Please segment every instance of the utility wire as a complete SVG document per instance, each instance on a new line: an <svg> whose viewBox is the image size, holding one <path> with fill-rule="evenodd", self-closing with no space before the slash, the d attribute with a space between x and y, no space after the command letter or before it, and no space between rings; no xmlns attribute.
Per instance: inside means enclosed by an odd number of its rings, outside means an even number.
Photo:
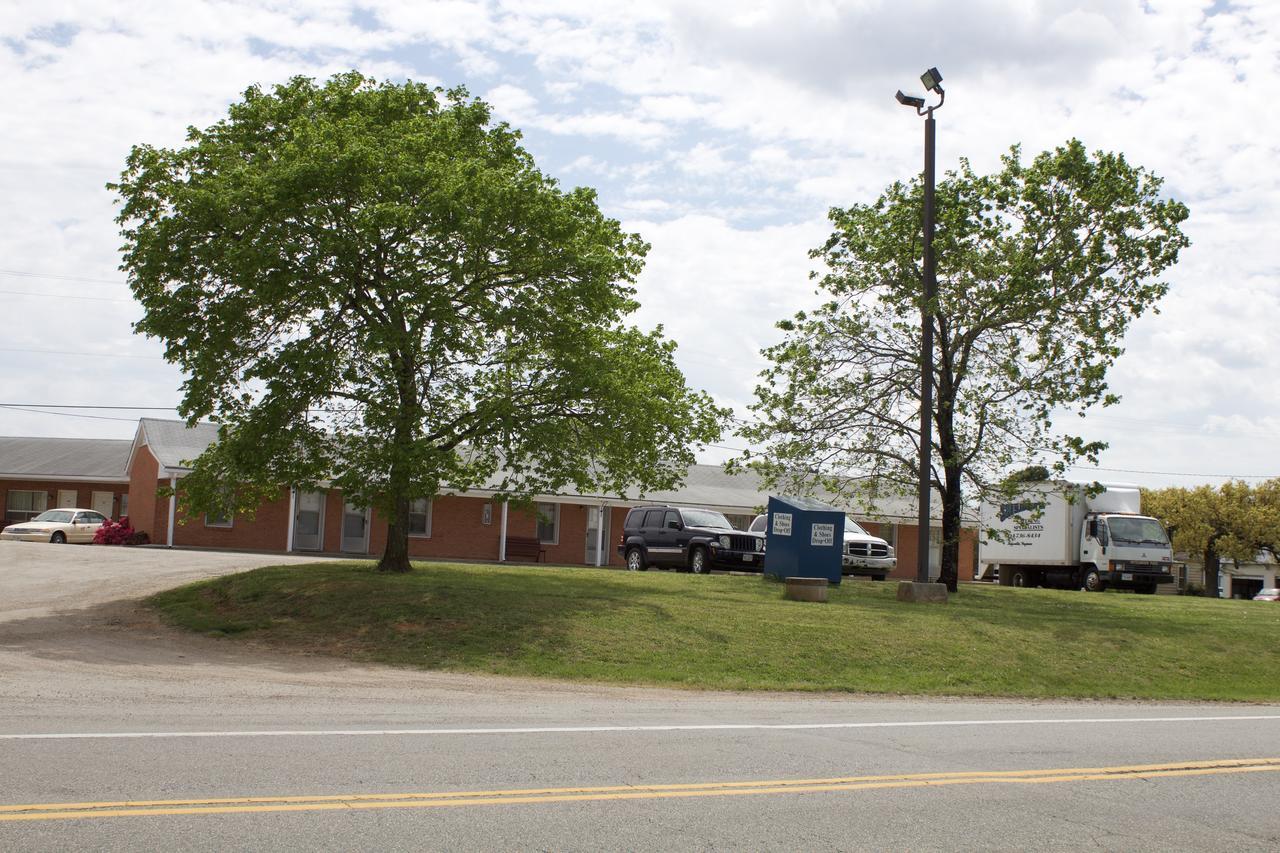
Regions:
<svg viewBox="0 0 1280 853"><path fill-rule="evenodd" d="M0 290L0 294L41 298L72 299L86 301L91 301L125 303L131 303L135 300L127 299L118 299L107 297L99 297L83 296L68 294L52 294L22 291L4 290Z"/></svg>
<svg viewBox="0 0 1280 853"><path fill-rule="evenodd" d="M28 278L46 279L87 283L122 285L128 284L123 280L110 280L97 278L59 275L7 269L0 269L0 275Z"/></svg>
<svg viewBox="0 0 1280 853"><path fill-rule="evenodd" d="M38 409L33 409L11 406L0 406L2 408L9 411L18 411L48 415L52 415L79 418L84 419L92 419L123 422L133 423L137 423L137 418L122 418L106 416L82 414L70 412L61 412Z"/></svg>
<svg viewBox="0 0 1280 853"><path fill-rule="evenodd" d="M99 352L89 352L23 348L0 347L0 352L6 352L40 354L51 354L109 358L125 358L164 361L163 357Z"/></svg>

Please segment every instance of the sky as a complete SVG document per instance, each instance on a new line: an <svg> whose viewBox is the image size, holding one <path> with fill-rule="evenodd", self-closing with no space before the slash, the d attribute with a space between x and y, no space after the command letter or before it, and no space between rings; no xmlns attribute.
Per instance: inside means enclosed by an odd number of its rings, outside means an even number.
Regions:
<svg viewBox="0 0 1280 853"><path fill-rule="evenodd" d="M1030 155L1077 137L1091 150L1114 150L1166 179L1165 192L1190 206L1189 247L1166 279L1172 286L1159 311L1135 323L1109 379L1122 401L1071 426L1110 445L1097 468L1074 468L1074 477L1163 487L1280 476L1280 136L1271 94L1280 71L1280 4L1259 0L937 0L702 2L340 0L239 2L10 0L0 14L1 170L6 199L0 211L0 362L5 380L0 403L170 407L178 403L182 376L162 359L162 344L131 333L139 314L120 270L116 201L104 185L118 176L131 145L180 146L188 126L210 126L247 87L356 69L372 77L466 87L520 131L541 169L568 186L595 186L604 212L653 245L638 285L640 327L664 326L688 381L746 418L766 347L780 339L775 322L816 303L808 251L827 239L829 208L873 201L885 186L920 172L922 122L893 99L897 88L922 95L919 74L934 65L944 74L948 100L938 115L938 171L955 168L963 156L985 172L1016 142ZM0 435L131 438L138 415L173 416L172 412L115 409L36 411L0 407ZM745 444L728 435L700 461L723 462Z"/></svg>

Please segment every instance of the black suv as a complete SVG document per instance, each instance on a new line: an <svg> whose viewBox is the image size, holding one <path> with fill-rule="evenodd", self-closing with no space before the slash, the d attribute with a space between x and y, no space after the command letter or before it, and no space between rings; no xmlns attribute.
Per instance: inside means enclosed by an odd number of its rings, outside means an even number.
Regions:
<svg viewBox="0 0 1280 853"><path fill-rule="evenodd" d="M712 510L657 506L644 506L631 509L624 523L624 531L619 541L618 553L625 558L627 569L633 571L645 570L651 565L704 574L713 568L761 571L764 564L765 536L734 530L723 514Z"/></svg>

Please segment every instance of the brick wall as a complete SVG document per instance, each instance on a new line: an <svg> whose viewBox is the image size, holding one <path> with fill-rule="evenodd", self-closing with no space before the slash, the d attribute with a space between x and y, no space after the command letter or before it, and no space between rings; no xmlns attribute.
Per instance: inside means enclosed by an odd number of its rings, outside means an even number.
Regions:
<svg viewBox="0 0 1280 853"><path fill-rule="evenodd" d="M118 519L121 505L121 497L129 492L128 485L120 483L100 482L89 482L7 479L0 479L0 519L5 519L4 523L8 524L8 503L10 490L44 492L47 496L46 509L60 508L56 497L60 491L76 491L76 498L74 504L75 508L92 509L92 492L110 492L112 496L111 517Z"/></svg>
<svg viewBox="0 0 1280 853"><path fill-rule="evenodd" d="M138 447L133 457L129 473L130 481L128 489L129 496L130 520L135 530L147 533L152 543L164 543L166 534L167 506L163 517L158 513L165 502L158 500L156 495L159 466L157 461L146 446Z"/></svg>
<svg viewBox="0 0 1280 853"><path fill-rule="evenodd" d="M204 514L189 516L184 513L179 505L175 524L174 545L186 546L285 552L290 520L288 491L283 489L278 499L260 505L252 518L243 514L235 514L230 527L206 526Z"/></svg>

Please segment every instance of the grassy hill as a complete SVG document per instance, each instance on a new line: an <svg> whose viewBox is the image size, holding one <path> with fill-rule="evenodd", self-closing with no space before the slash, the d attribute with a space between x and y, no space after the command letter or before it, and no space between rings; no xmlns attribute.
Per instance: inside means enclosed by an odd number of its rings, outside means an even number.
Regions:
<svg viewBox="0 0 1280 853"><path fill-rule="evenodd" d="M1280 606L1273 603L966 586L946 605L905 605L895 601L895 585L845 581L826 605L782 601L781 586L752 577L424 563L407 576L380 575L366 562L264 568L171 590L147 600L171 622L196 631L245 638L277 647L418 668L603 682L737 690L839 691L904 694L1280 701Z"/></svg>

